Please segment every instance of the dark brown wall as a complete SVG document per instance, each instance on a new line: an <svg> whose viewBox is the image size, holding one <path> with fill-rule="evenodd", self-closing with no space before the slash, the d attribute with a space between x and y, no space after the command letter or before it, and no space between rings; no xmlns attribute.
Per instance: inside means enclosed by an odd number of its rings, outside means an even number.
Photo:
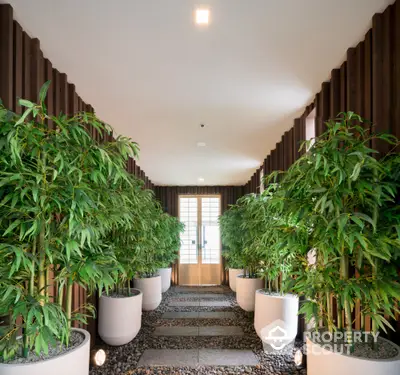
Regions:
<svg viewBox="0 0 400 375"><path fill-rule="evenodd" d="M221 211L222 213L232 204L236 203L237 199L243 195L243 187L239 186L156 186L155 189L156 198L160 201L165 212L167 212L173 216L178 217L178 205L179 195L221 195ZM177 284L179 267L174 264L172 274L172 281ZM228 273L224 271L222 275L222 281L225 285L228 281Z"/></svg>

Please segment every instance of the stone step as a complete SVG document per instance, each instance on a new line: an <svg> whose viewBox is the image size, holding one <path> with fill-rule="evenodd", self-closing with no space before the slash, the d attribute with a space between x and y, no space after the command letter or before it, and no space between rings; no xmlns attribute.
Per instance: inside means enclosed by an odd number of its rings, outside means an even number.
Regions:
<svg viewBox="0 0 400 375"><path fill-rule="evenodd" d="M168 303L168 306L173 307L230 307L231 305L229 301L174 301Z"/></svg>
<svg viewBox="0 0 400 375"><path fill-rule="evenodd" d="M169 367L186 367L209 366L255 366L260 362L252 350L209 349L146 349L138 362L138 367L164 366Z"/></svg>
<svg viewBox="0 0 400 375"><path fill-rule="evenodd" d="M172 288L172 292L173 291L177 293L209 293L209 292L219 294L227 292L229 292L229 289L221 287L185 287L177 286Z"/></svg>
<svg viewBox="0 0 400 375"><path fill-rule="evenodd" d="M179 293L178 295L170 298L170 300L175 300L181 298L187 298L200 299L204 298L207 299L224 299L228 297L227 295L219 293Z"/></svg>
<svg viewBox="0 0 400 375"><path fill-rule="evenodd" d="M153 333L154 336L240 336L244 335L242 328L238 326L169 326L165 327L164 326L160 327L157 327Z"/></svg>
<svg viewBox="0 0 400 375"><path fill-rule="evenodd" d="M176 312L175 311L171 312L167 312L163 314L161 318L164 319L235 319L235 314L232 312L196 312L198 311L192 312L184 312L180 311Z"/></svg>

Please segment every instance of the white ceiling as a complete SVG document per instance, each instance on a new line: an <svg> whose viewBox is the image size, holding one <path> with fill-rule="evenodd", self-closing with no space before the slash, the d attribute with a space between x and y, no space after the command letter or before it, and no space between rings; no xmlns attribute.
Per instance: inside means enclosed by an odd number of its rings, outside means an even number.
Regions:
<svg viewBox="0 0 400 375"><path fill-rule="evenodd" d="M200 2L211 9L212 23L207 27L200 28L193 23L193 12L200 3L192 0L0 0L14 6L15 17L29 34L40 39L43 52L60 71L66 72L85 101L92 104L101 118L112 125L118 133L130 136L141 145L140 165L156 185L199 185L198 178L203 176L205 185L244 184L280 138L319 90L322 81L329 78L331 69L339 66L345 58L346 49L360 42L370 26L373 14L382 10L394 0L207 0ZM198 148L196 142L206 142L206 147Z"/></svg>

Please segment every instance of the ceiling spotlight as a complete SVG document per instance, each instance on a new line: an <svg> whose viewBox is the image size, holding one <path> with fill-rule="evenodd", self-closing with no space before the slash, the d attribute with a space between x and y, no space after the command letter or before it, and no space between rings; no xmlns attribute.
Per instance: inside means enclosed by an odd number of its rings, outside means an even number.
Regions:
<svg viewBox="0 0 400 375"><path fill-rule="evenodd" d="M95 349L91 351L91 364L96 367L98 367L103 366L106 360L106 354L104 350L102 349Z"/></svg>
<svg viewBox="0 0 400 375"><path fill-rule="evenodd" d="M199 182L204 182L204 178L200 177L198 179Z"/></svg>
<svg viewBox="0 0 400 375"><path fill-rule="evenodd" d="M197 146L200 147L206 147L206 143L204 142L197 142Z"/></svg>
<svg viewBox="0 0 400 375"><path fill-rule="evenodd" d="M201 8L197 9L196 10L196 24L201 25L208 25L209 23L209 17L210 13L209 9Z"/></svg>

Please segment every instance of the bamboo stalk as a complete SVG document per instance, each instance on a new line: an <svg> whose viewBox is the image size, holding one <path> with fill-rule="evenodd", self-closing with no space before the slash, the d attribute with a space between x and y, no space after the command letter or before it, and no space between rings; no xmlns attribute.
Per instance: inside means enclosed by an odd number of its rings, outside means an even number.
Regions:
<svg viewBox="0 0 400 375"><path fill-rule="evenodd" d="M68 322L68 328L70 331L71 327L72 307L72 302L73 282L71 276L70 278L68 278L67 286L66 303L66 315Z"/></svg>

